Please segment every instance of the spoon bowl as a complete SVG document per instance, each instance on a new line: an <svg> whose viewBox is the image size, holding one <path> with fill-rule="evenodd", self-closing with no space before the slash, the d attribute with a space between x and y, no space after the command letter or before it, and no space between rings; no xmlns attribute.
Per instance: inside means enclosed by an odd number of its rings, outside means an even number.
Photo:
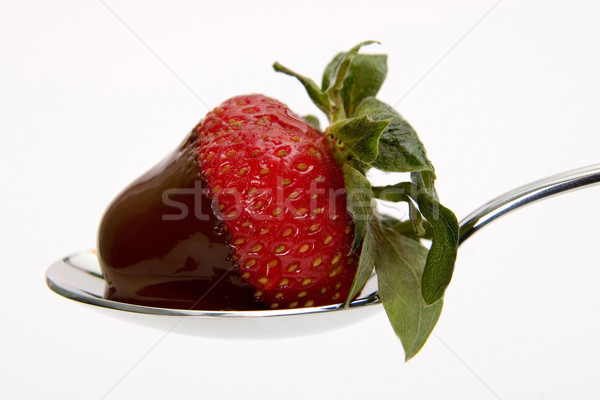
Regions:
<svg viewBox="0 0 600 400"><path fill-rule="evenodd" d="M343 303L318 307L275 310L247 311L219 311L172 309L144 306L103 299L105 283L95 251L86 251L70 255L52 264L47 271L47 283L50 289L67 298L89 305L95 309L117 318L170 332L175 332L207 337L251 339L267 339L309 335L345 327L369 317L382 309L377 292L377 279L373 274L357 298L346 308ZM460 222L460 244L489 223L517 209L549 197L600 183L600 164L585 167L550 176L516 188L490 201L471 213Z"/></svg>
<svg viewBox="0 0 600 400"><path fill-rule="evenodd" d="M377 292L376 275L372 276L356 299L346 308L343 303L317 307L275 310L239 311L221 311L176 309L151 307L103 299L105 284L96 253L90 250L72 254L52 264L47 271L47 283L50 289L63 296L81 303L95 306L94 309L112 317L162 330L207 337L241 339L265 339L301 336L342 328L374 315L382 307L372 307L381 304Z"/></svg>

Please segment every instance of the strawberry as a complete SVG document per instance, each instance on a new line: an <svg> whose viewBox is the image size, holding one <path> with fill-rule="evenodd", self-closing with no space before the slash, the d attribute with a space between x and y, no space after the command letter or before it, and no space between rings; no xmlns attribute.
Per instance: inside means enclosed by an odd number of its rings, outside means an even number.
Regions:
<svg viewBox="0 0 600 400"><path fill-rule="evenodd" d="M343 174L328 149L325 136L318 132L278 101L262 95L255 94L229 99L209 113L195 129L198 139L200 171L206 180L217 211L231 235L230 245L234 250L234 258L239 266L241 277L255 288L254 296L271 308L287 308L315 306L343 302L348 295L355 273L358 259L351 251L354 235L352 219L346 209L346 200Z"/></svg>
<svg viewBox="0 0 600 400"><path fill-rule="evenodd" d="M369 40L335 56L325 69L321 85L276 63L274 70L298 78L317 107L323 111L331 124L321 133L315 117L300 118L277 100L258 94L233 97L208 113L172 154L125 189L112 203L102 219L98 237L98 257L106 282L105 296L111 300L159 307L213 310L248 310L308 307L351 302L375 271L377 275L380 299L409 359L421 349L440 316L445 291L452 276L458 243L458 223L452 211L441 205L434 184L436 174L415 131L395 109L375 97L387 74L386 55L357 54L362 46L373 43ZM410 180L381 187L372 186L366 174L371 170L409 174ZM380 200L403 203L408 207L408 218L402 221L379 212ZM429 250L422 243L422 239L432 240Z"/></svg>

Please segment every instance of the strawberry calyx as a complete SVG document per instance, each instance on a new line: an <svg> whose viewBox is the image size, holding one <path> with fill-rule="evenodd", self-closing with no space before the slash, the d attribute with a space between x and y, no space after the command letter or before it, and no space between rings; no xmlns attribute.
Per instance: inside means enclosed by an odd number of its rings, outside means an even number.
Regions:
<svg viewBox="0 0 600 400"><path fill-rule="evenodd" d="M359 264L346 304L355 298L375 269L378 278L379 295L390 321L404 348L406 360L412 358L423 346L436 324L441 312L444 294L452 277L457 252L459 231L458 222L453 212L440 203L435 187L435 170L415 130L393 107L375 98L387 75L387 55L358 53L363 46L379 42L369 40L336 55L325 69L320 87L311 79L296 73L276 62L273 66L275 70L297 78L317 107L326 114L330 124L324 131L332 154L343 171L347 198L347 209L353 216L355 227L353 250L361 249ZM410 182L399 182L383 187L372 187L366 173L373 169L388 172L410 173ZM402 220L383 214L378 209L382 201L408 204L409 219ZM428 249L422 243L422 239L431 239L431 244ZM314 125L316 118L307 117L306 121Z"/></svg>

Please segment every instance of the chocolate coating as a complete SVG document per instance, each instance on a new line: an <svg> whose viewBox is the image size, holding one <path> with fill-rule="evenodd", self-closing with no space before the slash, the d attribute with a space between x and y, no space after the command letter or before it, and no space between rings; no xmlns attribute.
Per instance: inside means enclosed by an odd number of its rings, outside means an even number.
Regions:
<svg viewBox="0 0 600 400"><path fill-rule="evenodd" d="M241 310L264 309L264 304L253 298L254 288L241 279L239 269L232 257L233 250L228 246L229 236L222 221L217 218L212 208L212 201L205 189L207 185L201 174L197 157L196 138L193 132L173 153L130 185L112 202L101 221L98 238L98 252L100 264L107 283L105 294L106 299L156 307L213 310Z"/></svg>

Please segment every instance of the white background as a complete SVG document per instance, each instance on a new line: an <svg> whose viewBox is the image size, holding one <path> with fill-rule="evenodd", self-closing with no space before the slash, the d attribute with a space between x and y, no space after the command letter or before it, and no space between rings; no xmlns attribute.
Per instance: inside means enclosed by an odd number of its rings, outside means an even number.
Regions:
<svg viewBox="0 0 600 400"><path fill-rule="evenodd" d="M320 80L321 70L335 53L368 38L383 42L364 51L389 53L389 74L379 98L395 106L418 131L438 172L438 189L443 201L461 217L502 192L541 177L600 161L600 27L597 1L377 1L230 2L0 1L0 241L1 285L0 397L14 399L244 398L249 399L317 398L376 399L592 399L600 396L596 380L600 365L600 326L597 308L600 187L590 188L540 203L493 223L461 247L454 280L447 293L445 309L431 339L416 358L404 365L402 349L382 313L349 328L303 338L265 341L240 341L205 339L165 333L113 319L53 293L45 287L45 270L52 262L72 252L93 247L100 215L117 192L173 148L210 108L236 93L260 92L282 100L299 113L318 113L297 82L271 70L273 60Z"/></svg>

